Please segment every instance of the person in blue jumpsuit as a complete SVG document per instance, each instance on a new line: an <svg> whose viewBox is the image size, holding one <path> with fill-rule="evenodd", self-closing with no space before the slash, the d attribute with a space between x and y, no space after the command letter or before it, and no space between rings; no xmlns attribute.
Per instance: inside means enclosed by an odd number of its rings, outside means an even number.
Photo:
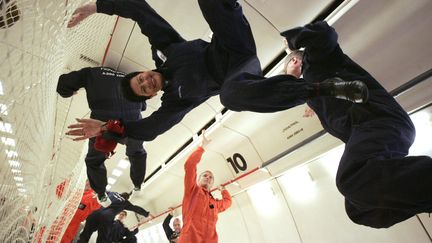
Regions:
<svg viewBox="0 0 432 243"><path fill-rule="evenodd" d="M71 28L93 13L115 14L136 21L144 35L148 37L157 69L152 71L129 73L123 81L124 96L132 100L144 100L152 97L160 90L164 90L161 107L149 116L138 121L124 122L125 136L150 141L176 124L191 110L213 95L219 95L222 104L229 109L236 111L246 110L260 112L272 112L282 109L287 109L305 102L306 98L318 96L331 96L362 103L367 97L367 89L361 81L347 82L330 80L331 85L319 85L321 83L289 82L296 79L288 75L281 75L267 79L262 76L260 63L257 57L255 43L250 26L237 0L198 0L198 4L204 17L213 33L210 43L200 39L187 41L177 32L143 0L100 0L78 8L67 26ZM102 122L94 120L79 120L67 134L77 136L76 140L89 138L105 129ZM268 102L277 103L279 107L267 106ZM279 91L278 97L272 94Z"/></svg>
<svg viewBox="0 0 432 243"><path fill-rule="evenodd" d="M93 232L98 231L97 243L101 243L112 242L115 235L113 235L113 225L115 216L121 212L127 210L135 212L146 217L150 216L150 213L144 209L138 206L132 204L128 201L129 197L128 193L107 192L108 195L112 203L111 203L109 207L103 208L98 209L88 216L84 229L80 235L78 242L83 243L88 242Z"/></svg>
<svg viewBox="0 0 432 243"><path fill-rule="evenodd" d="M136 243L137 239L135 235L137 234L139 230L136 226L133 230L129 230L124 224L124 221L127 216L127 212L123 210L117 216L116 220L114 220L113 225L111 229L111 236L112 242L119 243Z"/></svg>
<svg viewBox="0 0 432 243"><path fill-rule="evenodd" d="M290 50L297 50L304 47L304 52L296 51L289 55L286 65L287 73L298 77L302 72L305 82L319 82L328 78L336 76L346 80L362 80L367 86L369 90L369 101L364 104L355 104L343 100L326 97L318 97L308 100L307 104L314 110L325 130L345 143L345 150L341 158L336 178L336 185L345 198L345 207L347 215L355 223L376 228L386 228L405 220L417 214L425 212L432 213L432 159L427 156L407 156L409 149L415 139L415 128L409 116L393 97L365 70L345 54L341 49L337 41L338 36L335 30L325 22L319 22L288 30L281 34L286 38Z"/></svg>
<svg viewBox="0 0 432 243"><path fill-rule="evenodd" d="M111 119L120 119L126 121L133 121L141 119L141 111L146 110L146 103L142 101L140 102L132 102L124 98L121 91L120 84L125 74L106 67L96 67L92 68L88 67L80 70L61 75L58 80L57 91L61 96L65 98L73 96L80 88L84 88L86 92L88 104L91 111L90 117L103 121L107 121ZM104 163L107 158L105 153L95 149L95 137L89 140L87 155L85 159L88 177L91 187L98 195L99 202L102 202L102 206L108 206L105 190L107 183L106 167ZM134 190L139 190L144 180L146 169L146 162L147 154L143 147L143 141L130 138L126 142L126 153L131 164L130 177L134 186Z"/></svg>

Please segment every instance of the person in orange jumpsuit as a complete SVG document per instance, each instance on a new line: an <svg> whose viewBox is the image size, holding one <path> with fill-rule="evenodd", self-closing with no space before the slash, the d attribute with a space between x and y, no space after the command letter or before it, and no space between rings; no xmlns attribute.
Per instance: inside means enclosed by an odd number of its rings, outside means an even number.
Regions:
<svg viewBox="0 0 432 243"><path fill-rule="evenodd" d="M232 205L231 197L228 191L221 186L218 188L221 192L223 199L219 200L215 199L210 192L212 186L214 181L213 173L210 171L205 171L200 174L198 182L197 181L197 166L201 159L204 149L203 147L209 142L206 138L203 131L202 140L202 144L190 155L185 164L184 193L182 208L183 219L184 225L179 239L179 243L218 243L218 236L216 230L216 225L219 213L224 211Z"/></svg>
<svg viewBox="0 0 432 243"><path fill-rule="evenodd" d="M63 236L60 243L70 243L75 237L80 227L80 223L84 221L92 212L100 208L99 204L94 196L95 192L91 188L88 180L87 179L84 191L83 196L79 205Z"/></svg>

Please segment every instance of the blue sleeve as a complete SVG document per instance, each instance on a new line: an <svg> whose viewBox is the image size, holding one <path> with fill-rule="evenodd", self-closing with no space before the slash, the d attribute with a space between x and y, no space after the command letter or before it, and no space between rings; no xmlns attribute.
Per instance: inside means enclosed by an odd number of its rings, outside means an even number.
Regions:
<svg viewBox="0 0 432 243"><path fill-rule="evenodd" d="M146 217L150 216L149 215L149 212L142 208L138 206L134 205L129 202L127 202L125 209L131 211L135 212Z"/></svg>
<svg viewBox="0 0 432 243"><path fill-rule="evenodd" d="M111 15L115 14L125 18L129 18L137 22L143 34L147 36L152 47L152 54L157 66L162 65L156 54L156 49L163 51L171 44L185 41L169 23L164 19L144 0L99 0L96 2L97 6L97 12Z"/></svg>
<svg viewBox="0 0 432 243"><path fill-rule="evenodd" d="M129 121L124 123L125 132L125 136L140 140L146 141L150 141L157 137L158 135L162 134L181 121L184 116L191 110L202 102L197 101L179 100L178 101L169 103L163 102L160 108L149 116L140 120L136 121Z"/></svg>
<svg viewBox="0 0 432 243"><path fill-rule="evenodd" d="M296 50L301 48L305 48L305 53L306 54L309 62L319 62L325 59L336 51L342 53L339 46L337 42L338 36L334 28L328 25L327 22L316 22L318 23L308 24L303 27L299 27L291 29L281 33L282 36L286 37L288 45L291 50Z"/></svg>
<svg viewBox="0 0 432 243"><path fill-rule="evenodd" d="M81 88L85 87L90 76L90 72L91 68L84 68L78 71L73 71L69 73L60 75L57 86L57 93L61 95L64 99L70 97L77 91Z"/></svg>
<svg viewBox="0 0 432 243"><path fill-rule="evenodd" d="M173 231L169 225L170 221L171 220L173 216L170 214L168 214L166 218L164 220L162 226L163 224L163 228L167 238L168 238L169 241L170 239L170 238L173 233Z"/></svg>

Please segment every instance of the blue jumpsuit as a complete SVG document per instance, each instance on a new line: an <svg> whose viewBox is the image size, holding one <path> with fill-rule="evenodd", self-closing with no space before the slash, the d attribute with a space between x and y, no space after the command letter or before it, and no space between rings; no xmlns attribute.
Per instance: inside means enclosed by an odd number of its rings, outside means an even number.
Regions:
<svg viewBox="0 0 432 243"><path fill-rule="evenodd" d="M376 228L389 227L422 212L432 212L432 159L427 156L412 156L406 157L415 137L415 128L408 115L392 96L366 71L343 53L337 41L337 32L325 22L318 22L286 31L281 34L287 38L290 49L305 48L302 70L306 82L319 82L331 77L340 77L345 80L361 80L367 84L369 91L369 101L365 104L355 104L342 100L323 97L310 99L307 103L317 114L325 130L345 143L345 150L339 164L336 180L339 191L344 195L346 211L351 220L356 223Z"/></svg>
<svg viewBox="0 0 432 243"><path fill-rule="evenodd" d="M119 243L119 242L124 243L136 243L137 239L135 235L139 232L138 228L135 228L135 230L131 231L126 227L124 225L121 221L117 220L115 220L111 229L111 238L112 242Z"/></svg>
<svg viewBox="0 0 432 243"><path fill-rule="evenodd" d="M142 208L138 206L131 204L128 200L124 199L121 195L116 192L107 192L108 196L112 202L110 206L106 208L101 208L95 211L87 217L84 229L80 235L79 243L88 242L93 232L98 231L97 243L101 243L112 242L116 236L117 232L112 230L115 216L122 211L125 210L133 211L137 213L146 217L149 217L149 212Z"/></svg>
<svg viewBox="0 0 432 243"><path fill-rule="evenodd" d="M125 74L105 67L97 67L93 68L84 68L80 70L61 75L58 80L57 91L64 98L71 97L75 91L85 87L89 107L91 111L90 117L104 121L112 119L121 119L125 121L132 120L139 120L141 117L141 111L146 109L146 104L138 102L130 102L123 97L120 86L120 82ZM85 159L87 170L88 179L93 190L100 195L104 193L107 185L107 181L106 168L104 163L106 159L105 153L98 151L94 149L95 138L89 139L88 152ZM131 165L130 176L134 185L139 186L143 183L146 169L146 160L147 154L143 147L143 140L127 139L126 144L126 154L129 158Z"/></svg>
<svg viewBox="0 0 432 243"><path fill-rule="evenodd" d="M289 75L281 75L267 79L262 76L260 64L256 54L256 47L250 26L237 0L198 0L199 6L205 19L214 33L210 43L200 39L189 41L184 40L176 31L143 0L97 0L97 12L111 15L116 14L123 17L132 19L137 22L143 34L147 36L152 48L152 55L158 71L161 72L166 81L163 90L162 103L160 108L149 116L143 119L124 123L126 136L149 141L166 131L179 122L191 110L202 103L213 95L220 95L221 103L229 109L237 111L246 110L261 112L273 112L281 109L285 109L306 102L306 98L311 95L313 85L300 81ZM166 62L158 55L158 51L166 57ZM280 92L279 96L270 95L276 92ZM266 105L269 101L273 105Z"/></svg>

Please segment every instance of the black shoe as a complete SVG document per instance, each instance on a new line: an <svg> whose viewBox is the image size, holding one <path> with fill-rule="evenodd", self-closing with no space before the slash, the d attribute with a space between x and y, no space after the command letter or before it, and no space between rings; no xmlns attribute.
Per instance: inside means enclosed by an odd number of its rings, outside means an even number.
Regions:
<svg viewBox="0 0 432 243"><path fill-rule="evenodd" d="M368 99L368 89L365 83L361 81L345 81L338 77L335 77L324 80L320 85L320 94L327 95L333 97L350 101L354 103L366 103Z"/></svg>

